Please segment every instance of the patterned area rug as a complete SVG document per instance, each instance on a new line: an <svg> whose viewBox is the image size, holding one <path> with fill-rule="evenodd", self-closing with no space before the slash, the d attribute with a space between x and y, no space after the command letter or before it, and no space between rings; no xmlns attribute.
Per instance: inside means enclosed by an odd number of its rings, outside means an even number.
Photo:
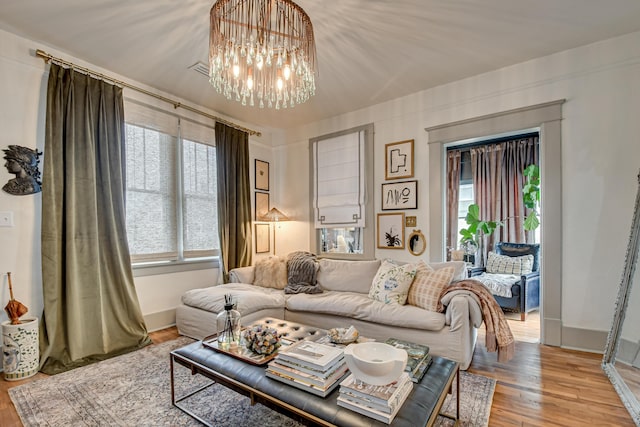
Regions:
<svg viewBox="0 0 640 427"><path fill-rule="evenodd" d="M10 389L9 394L25 427L40 426L197 426L201 424L171 405L170 385L169 351L190 343L191 339L182 337L171 341L146 347L134 352L78 369L21 385ZM193 408L205 419L216 426L300 427L299 423L258 404L251 406L249 399L216 384L186 401ZM461 371L461 426L487 426L495 385L495 380ZM178 396L209 382L204 377L191 376L189 370L176 365L177 384L182 385L175 390ZM455 413L455 393L445 401L444 411L451 414ZM453 425L452 421L439 417L436 425L443 427Z"/></svg>

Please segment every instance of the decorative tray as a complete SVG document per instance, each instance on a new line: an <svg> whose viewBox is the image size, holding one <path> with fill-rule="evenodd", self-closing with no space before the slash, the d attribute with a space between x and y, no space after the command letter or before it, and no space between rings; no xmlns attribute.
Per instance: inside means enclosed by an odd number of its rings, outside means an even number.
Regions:
<svg viewBox="0 0 640 427"><path fill-rule="evenodd" d="M237 347L227 349L218 348L217 335L205 337L202 341L203 345L214 350L257 366L261 366L266 364L278 354L278 350L268 355L258 354L246 348L243 338ZM286 342L282 342L283 346Z"/></svg>
<svg viewBox="0 0 640 427"><path fill-rule="evenodd" d="M276 329L280 337L281 348L288 346L297 341L304 339L314 341L321 337L326 336L326 331L324 330L300 324L270 317L265 317L245 326L249 327L260 324ZM211 335L201 340L204 346L238 359L257 366L261 366L266 364L270 361L275 358L278 353L278 349L274 352L268 355L258 354L246 348L243 337L237 348L233 348L229 350L218 348L217 335Z"/></svg>

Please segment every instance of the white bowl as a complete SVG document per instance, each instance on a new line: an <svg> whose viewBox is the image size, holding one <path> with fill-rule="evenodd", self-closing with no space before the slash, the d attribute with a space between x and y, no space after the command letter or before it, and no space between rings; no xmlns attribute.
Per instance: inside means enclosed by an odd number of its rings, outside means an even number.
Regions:
<svg viewBox="0 0 640 427"><path fill-rule="evenodd" d="M344 357L348 367L356 379L372 385L386 385L398 379L404 370L407 362L408 356L406 351L384 343L374 342L364 342L366 343L352 344L348 345L344 351Z"/></svg>

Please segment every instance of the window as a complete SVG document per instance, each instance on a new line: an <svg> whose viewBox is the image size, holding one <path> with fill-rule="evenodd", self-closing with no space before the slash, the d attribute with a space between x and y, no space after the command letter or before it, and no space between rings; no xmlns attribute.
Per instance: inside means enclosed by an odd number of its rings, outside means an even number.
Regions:
<svg viewBox="0 0 640 427"><path fill-rule="evenodd" d="M311 209L313 217L312 243L319 254L344 258L374 258L374 241L373 198L368 192L373 186L373 170L372 166L373 150L373 125L367 125L345 131L312 139L310 143L311 168L313 176L311 183Z"/></svg>
<svg viewBox="0 0 640 427"><path fill-rule="evenodd" d="M458 230L465 229L469 226L466 222L466 218L468 211L469 206L474 203L473 184L469 183L467 184L460 184L459 190L458 211Z"/></svg>
<svg viewBox="0 0 640 427"><path fill-rule="evenodd" d="M134 112L131 116L136 118L126 123L126 207L127 235L133 263L181 262L215 256L219 252L217 213L216 158L213 143L214 131L204 126L162 114L155 114L153 119L164 118L162 126L154 126L155 121ZM147 121L152 126L141 126L139 121ZM170 128L175 124L175 132Z"/></svg>

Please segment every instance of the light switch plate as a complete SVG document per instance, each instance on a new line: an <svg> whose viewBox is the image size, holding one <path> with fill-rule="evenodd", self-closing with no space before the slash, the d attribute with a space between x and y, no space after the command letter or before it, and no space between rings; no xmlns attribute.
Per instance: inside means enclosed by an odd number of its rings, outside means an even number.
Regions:
<svg viewBox="0 0 640 427"><path fill-rule="evenodd" d="M4 212L0 212L0 227L12 227L14 226L13 217L13 212L11 211L2 211Z"/></svg>

